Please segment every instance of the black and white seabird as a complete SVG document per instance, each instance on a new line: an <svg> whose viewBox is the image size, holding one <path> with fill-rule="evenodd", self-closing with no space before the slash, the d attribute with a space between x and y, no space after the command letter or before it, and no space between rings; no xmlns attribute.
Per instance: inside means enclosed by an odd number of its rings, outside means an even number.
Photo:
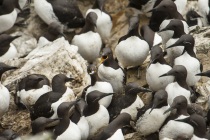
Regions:
<svg viewBox="0 0 210 140"><path fill-rule="evenodd" d="M167 101L168 95L166 91L164 90L158 90L155 94L152 103L151 107L148 108L144 114L139 114L142 116L137 116L136 129L140 135L145 136L149 135L158 131L166 119L169 115L169 113L163 114L168 108L168 104Z"/></svg>
<svg viewBox="0 0 210 140"><path fill-rule="evenodd" d="M97 140L124 140L124 137L121 129L122 127L130 125L131 118L130 114L126 113L122 113L116 117L109 125L105 128L104 129L99 135L96 139Z"/></svg>
<svg viewBox="0 0 210 140"><path fill-rule="evenodd" d="M96 13L98 17L96 23L96 28L97 26L96 30L100 35L103 41L103 43L107 43L107 42L109 39L111 34L112 26L112 19L110 15L106 12L104 8L105 2L107 0L95 0L95 2L91 10L90 8L86 13L87 16L88 14L88 13L92 12Z"/></svg>
<svg viewBox="0 0 210 140"><path fill-rule="evenodd" d="M162 0L140 0L142 1L136 0L128 0L130 1L128 6L131 7L135 8L139 10L140 10L140 12L144 14L148 17L151 17L151 13L148 13L148 11L149 11L159 4ZM171 0L176 4L178 12L181 14L183 14L186 7L187 1L188 0Z"/></svg>
<svg viewBox="0 0 210 140"><path fill-rule="evenodd" d="M126 75L124 71L119 65L117 61L113 58L113 54L111 50L112 49L105 47L102 51L101 63L98 68L98 77L103 81L109 82L112 86L113 89L115 93L115 95L117 95L121 94L124 90L124 86L126 82Z"/></svg>
<svg viewBox="0 0 210 140"><path fill-rule="evenodd" d="M180 122L184 122L191 125L194 129L194 134L191 140L208 140L210 139L210 135L207 131L207 129L206 122L204 117L197 114L192 114L194 115L189 115L191 116L185 119L179 120Z"/></svg>
<svg viewBox="0 0 210 140"><path fill-rule="evenodd" d="M159 5L158 5L150 11L153 11L154 17L153 16L151 17L149 25L152 30L156 32L160 30L161 30L167 26L171 19L177 19L182 20L182 21L184 25L184 30L187 34L189 31L188 32L188 27L189 27L185 21L185 20L181 14L177 11L177 8L174 2L170 0L162 0ZM164 45L170 37L173 35L173 32L171 31L165 31L158 34L162 37L162 41Z"/></svg>
<svg viewBox="0 0 210 140"><path fill-rule="evenodd" d="M171 105L175 97L182 95L187 99L189 105L191 102L190 98L191 96L191 92L190 88L187 83L186 81L187 75L187 70L184 66L180 65L175 65L171 70L164 74L160 76L160 78L164 76L174 76L175 80L174 82L167 85L165 89L168 94L168 104Z"/></svg>
<svg viewBox="0 0 210 140"><path fill-rule="evenodd" d="M104 93L113 93L113 89L111 84L109 82L103 81L99 81L97 75L97 68L95 64L90 64L87 69L88 72L91 78L91 85L88 86L85 90L86 90L85 95L86 96L92 91L96 90ZM99 104L100 104L107 108L110 104L112 100L112 96L114 95L110 95L110 96L105 97L100 100L99 99ZM85 96L84 98L86 98Z"/></svg>
<svg viewBox="0 0 210 140"><path fill-rule="evenodd" d="M146 80L151 90L156 91L160 90L161 89L165 89L165 88L168 84L173 82L175 77L171 76L159 78L159 76L167 72L173 68L171 66L167 64L166 60L164 58L164 54L162 50L159 46L153 46L151 50L151 58L150 63L146 70Z"/></svg>
<svg viewBox="0 0 210 140"><path fill-rule="evenodd" d="M73 78L65 76L64 74L58 74L54 76L52 80L52 91L46 93L40 96L36 102L35 103L32 110L30 110L31 119L33 120L37 118L42 116L47 118L51 118L53 119L58 118L57 113L57 109L59 105L63 102L67 102L70 101L75 100L75 96L73 90L68 87L65 86L65 83L70 81L74 80Z"/></svg>
<svg viewBox="0 0 210 140"><path fill-rule="evenodd" d="M102 93L98 91L91 91L87 96L87 100L86 98L87 104L87 106L85 108L83 113L87 120L89 125L89 138L91 138L99 132L100 130L101 129L109 124L109 122L110 118L109 113L106 108L98 103L99 100L103 98L112 94L114 93L106 94L108 93Z"/></svg>
<svg viewBox="0 0 210 140"><path fill-rule="evenodd" d="M150 49L154 46L158 45L162 43L162 38L155 32L147 25L142 25L140 31L141 34L143 38L149 45Z"/></svg>
<svg viewBox="0 0 210 140"><path fill-rule="evenodd" d="M186 34L186 32L184 30L184 25L182 21L178 19L172 19L166 27L161 30L160 31L160 32L164 31L168 31L169 30L173 32L173 34L171 38L170 37L168 41L167 41L165 45L165 49L169 46L175 43L182 35ZM171 48L166 50L167 52L167 57L168 57L171 64L173 65L174 61L174 59L182 54L184 49L184 46L178 46L175 48Z"/></svg>
<svg viewBox="0 0 210 140"><path fill-rule="evenodd" d="M16 21L17 17L17 9L21 10L20 6L18 2L18 0L4 0L0 6L0 25L1 25L0 29L0 33L2 33L12 28Z"/></svg>
<svg viewBox="0 0 210 140"><path fill-rule="evenodd" d="M147 42L140 36L139 31L139 27L140 17L138 16L134 16L129 19L129 26L128 33L120 38L118 42L118 44L115 49L115 54L119 62L122 66L123 68L134 67L142 65L143 63L146 59L148 55L150 47L149 46Z"/></svg>
<svg viewBox="0 0 210 140"><path fill-rule="evenodd" d="M35 134L33 135L40 133L44 133L45 128L47 128L48 124L50 127L50 124L55 122L59 120L60 119L53 119L42 117L40 117L31 122L32 134Z"/></svg>
<svg viewBox="0 0 210 140"><path fill-rule="evenodd" d="M79 128L81 132L81 140L87 140L87 139L89 136L89 125L87 120L83 113L85 108L87 105L87 104L83 98L81 98L75 105L74 111L71 117L70 116L70 120L76 124Z"/></svg>
<svg viewBox="0 0 210 140"><path fill-rule="evenodd" d="M189 86L195 86L196 83L200 80L200 76L195 76L196 74L201 72L202 70L202 65L196 56L196 55L193 50L194 49L195 41L193 36L188 34L184 35L182 35L175 43L170 46L166 47L168 48L166 49L178 46L184 46L184 48L181 56L177 57L174 61L174 65L184 65L187 70L187 77L186 81Z"/></svg>
<svg viewBox="0 0 210 140"><path fill-rule="evenodd" d="M85 20L77 4L77 0L38 0L34 0L34 7L36 12L43 21L48 25L53 22L59 22L63 24L68 26L70 28L79 28L84 26L85 22Z"/></svg>
<svg viewBox="0 0 210 140"><path fill-rule="evenodd" d="M150 20L149 25L152 30L156 32L165 27L168 23L170 19L179 19L184 21L184 19L182 15L177 11L177 7L173 1L169 0L162 0L158 5L153 8L150 12L152 12L152 16ZM186 29L188 29L188 25L186 23ZM184 4L182 2L178 2L182 5Z"/></svg>
<svg viewBox="0 0 210 140"><path fill-rule="evenodd" d="M130 82L132 83L128 83L125 87L125 95L121 95L118 97L113 99L109 107L108 108L110 115L111 120L121 113L125 112L126 113L130 114L132 118L132 120L136 120L137 112L137 108L141 109L144 105L143 101L141 99L138 95L138 93L145 92L151 92L151 90L144 88L140 86L136 83Z"/></svg>
<svg viewBox="0 0 210 140"><path fill-rule="evenodd" d="M192 126L186 123L182 122L179 121L190 117L188 113L187 112L187 108L188 104L187 99L183 96L182 95L174 98L173 103L169 106L171 107L164 112L165 113L166 113L175 109L176 109L176 111L175 113L171 113L169 117L167 118L166 123L159 132L159 139L162 140L163 138L176 139L190 139L193 137L194 129Z"/></svg>
<svg viewBox="0 0 210 140"><path fill-rule="evenodd" d="M17 67L7 65L7 64L0 62L0 94L1 92L0 97L0 104L1 102L0 111L0 118L7 112L9 107L10 101L10 94L7 88L3 85L2 86L1 79L3 74L7 71L17 69Z"/></svg>
<svg viewBox="0 0 210 140"><path fill-rule="evenodd" d="M34 105L38 98L42 95L50 91L51 91L50 83L47 77L43 75L36 74L32 74L30 75L29 75L24 78L18 83L16 91L15 103L20 107L21 107L21 104L27 107Z"/></svg>
<svg viewBox="0 0 210 140"><path fill-rule="evenodd" d="M99 33L95 32L96 22L98 17L96 13L92 12L91 12L86 16L85 25L79 34L74 36L71 42L74 45L78 46L78 51L84 59L91 63L92 62L94 62L99 56L99 54L101 50L102 45L102 41L100 36Z"/></svg>
<svg viewBox="0 0 210 140"><path fill-rule="evenodd" d="M18 56L18 53L16 48L12 42L11 44L11 42L21 36L11 36L7 34L1 34L0 37L0 61L6 61L10 59L12 59Z"/></svg>
<svg viewBox="0 0 210 140"><path fill-rule="evenodd" d="M203 26L208 26L210 23L210 4L209 0L198 0L198 10L200 14L203 18L201 18Z"/></svg>
<svg viewBox="0 0 210 140"><path fill-rule="evenodd" d="M202 27L202 23L201 18L204 18L198 14L194 9L190 9L186 14L186 19L187 23L189 26L189 27L197 25L200 27Z"/></svg>
<svg viewBox="0 0 210 140"><path fill-rule="evenodd" d="M59 105L57 111L58 117L60 118L60 122L59 123L55 128L53 131L54 135L56 136L56 140L62 140L66 139L71 140L81 140L81 132L78 126L73 122L69 119L70 115L71 115L70 111L73 106L77 103L77 101L73 101L71 102L64 102Z"/></svg>

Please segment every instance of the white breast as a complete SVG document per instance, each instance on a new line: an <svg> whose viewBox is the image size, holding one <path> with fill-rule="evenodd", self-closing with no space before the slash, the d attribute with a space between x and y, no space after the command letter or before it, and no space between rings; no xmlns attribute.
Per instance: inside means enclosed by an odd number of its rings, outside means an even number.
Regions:
<svg viewBox="0 0 210 140"><path fill-rule="evenodd" d="M164 107L157 109L153 109L153 110L150 114L148 113L152 110L150 109L148 109L145 113L145 114L141 115L143 116L139 118L136 123L136 128L140 135L141 135L145 136L158 131L164 122L166 118L171 114L169 113L163 114L168 108L168 106L164 106Z"/></svg>
<svg viewBox="0 0 210 140"><path fill-rule="evenodd" d="M205 138L200 138L195 135L194 134L191 140L209 140Z"/></svg>
<svg viewBox="0 0 210 140"><path fill-rule="evenodd" d="M165 89L165 88L168 84L173 82L174 81L174 77L173 76L159 77L161 75L166 73L170 70L172 69L171 66L165 64L155 63L156 64L152 64L147 68L146 73L146 79L149 86L151 90L156 91L160 90L161 89Z"/></svg>
<svg viewBox="0 0 210 140"><path fill-rule="evenodd" d="M8 111L10 100L10 94L8 90L5 86L0 83L0 104L1 102L0 109L0 118Z"/></svg>
<svg viewBox="0 0 210 140"><path fill-rule="evenodd" d="M87 89L86 96L92 91L96 90L104 93L113 93L113 89L111 84L107 82L97 81L95 85L93 86L91 86ZM99 100L99 104L100 104L107 108L110 104L112 100L112 96L114 95L110 95L108 96L103 98Z"/></svg>
<svg viewBox="0 0 210 140"><path fill-rule="evenodd" d="M118 129L111 137L106 140L124 140L124 137L121 129Z"/></svg>
<svg viewBox="0 0 210 140"><path fill-rule="evenodd" d="M168 94L168 104L171 105L173 101L174 98L181 95L185 96L188 102L188 104L192 103L190 101L190 95L191 95L190 91L185 89L180 86L179 85L177 82L174 82L169 84L168 85L165 90L166 90L166 91Z"/></svg>
<svg viewBox="0 0 210 140"><path fill-rule="evenodd" d="M15 9L10 13L5 15L1 15L0 18L0 26L1 24L0 29L0 33L1 33L8 30L13 27L13 26L15 23L17 16L17 11Z"/></svg>
<svg viewBox="0 0 210 140"><path fill-rule="evenodd" d="M162 39L161 36L159 36L156 32L155 34L153 44L153 46L155 46L161 43L162 43Z"/></svg>
<svg viewBox="0 0 210 140"><path fill-rule="evenodd" d="M92 62L96 60L99 56L100 51L101 49L102 43L101 38L99 34L91 31L89 31L89 32L78 35L75 35L73 39L72 40L72 44L78 46L78 51L84 59L85 59L89 62Z"/></svg>
<svg viewBox="0 0 210 140"><path fill-rule="evenodd" d="M90 138L96 134L100 129L108 125L109 123L109 114L107 110L104 106L100 105L99 110L94 114L90 116L87 116L86 118L88 122L90 130L89 137L90 135Z"/></svg>
<svg viewBox="0 0 210 140"><path fill-rule="evenodd" d="M55 22L59 22L58 18L56 16L53 11L52 5L45 0L34 0L34 8L39 17L47 24L49 25L50 23Z"/></svg>
<svg viewBox="0 0 210 140"><path fill-rule="evenodd" d="M0 57L0 61L6 61L17 57L18 55L18 53L16 47L11 43L10 42L10 46L8 50L5 54Z"/></svg>
<svg viewBox="0 0 210 140"><path fill-rule="evenodd" d="M183 15L184 14L187 3L187 0L175 0L174 3L175 3L177 7L177 11L181 14Z"/></svg>
<svg viewBox="0 0 210 140"><path fill-rule="evenodd" d="M142 64L146 59L148 55L149 51L149 46L147 42L135 36L132 36L128 38L127 39L122 41L116 46L115 50L115 54L117 58L124 68L125 68L129 66L137 66Z"/></svg>
<svg viewBox="0 0 210 140"><path fill-rule="evenodd" d="M204 16L205 17L209 12L208 0L198 0L198 7L199 13L202 15L200 16Z"/></svg>
<svg viewBox="0 0 210 140"><path fill-rule="evenodd" d="M103 41L107 41L109 38L111 33L112 25L112 21L109 15L105 13L98 9L89 9L86 13L86 17L88 13L91 12L95 12L97 14L98 18L96 23L97 29L96 29L97 31L100 35L103 40Z"/></svg>
<svg viewBox="0 0 210 140"><path fill-rule="evenodd" d="M109 82L112 86L115 93L121 92L123 88L123 84L124 76L125 76L123 71L120 68L116 70L110 67L107 67L101 64L98 68L98 74L99 78L103 81Z"/></svg>
<svg viewBox="0 0 210 140"><path fill-rule="evenodd" d="M186 51L184 54L179 57L176 58L174 62L175 65L182 65L186 67L187 71L187 80L186 78L187 83L189 86L193 86L200 80L200 76L195 76L196 74L201 72L200 69L200 62L196 59L195 58L190 56Z"/></svg>
<svg viewBox="0 0 210 140"><path fill-rule="evenodd" d="M50 87L47 85L43 85L43 87L38 89L33 89L26 91L24 90L26 89L22 89L22 90L17 92L17 96L20 97L21 104L22 102L25 106L29 106L34 105L38 98L42 95L50 91L51 91L51 87Z"/></svg>
<svg viewBox="0 0 210 140"><path fill-rule="evenodd" d="M77 124L77 125L79 128L81 132L81 140L87 140L87 139L89 135L89 125L87 119L83 116L82 116Z"/></svg>
<svg viewBox="0 0 210 140"><path fill-rule="evenodd" d="M124 113L123 112L130 114L132 118L132 120L136 120L137 112L138 114L137 108L142 108L144 105L143 101L141 100L139 96L138 95L134 103L132 104L128 107L124 109L122 109L120 113Z"/></svg>
<svg viewBox="0 0 210 140"><path fill-rule="evenodd" d="M69 126L66 130L66 131L61 134L61 135L56 138L56 140L66 140L64 139L73 140L81 140L81 133L79 128L76 124L71 121L70 120L70 125Z"/></svg>
<svg viewBox="0 0 210 140"><path fill-rule="evenodd" d="M170 120L161 130L159 133L159 139L161 140L166 137L167 138L173 139L177 139L177 137L181 136L185 136L186 139L190 139L193 135L194 131L194 128L190 125L186 123L176 121L172 120Z"/></svg>
<svg viewBox="0 0 210 140"><path fill-rule="evenodd" d="M68 88L68 86L66 91L59 100L51 105L52 110L53 108L54 114L49 118L53 119L58 118L57 113L57 109L60 104L64 102L68 102L73 101L75 100L75 96L73 92L70 88Z"/></svg>
<svg viewBox="0 0 210 140"><path fill-rule="evenodd" d="M184 49L184 46L175 46L177 47L173 47L166 50L167 52L167 56L169 59L171 64L175 63L174 62L174 59L182 54ZM178 39L179 38L175 39L171 38L166 44L166 48L169 46L174 44Z"/></svg>

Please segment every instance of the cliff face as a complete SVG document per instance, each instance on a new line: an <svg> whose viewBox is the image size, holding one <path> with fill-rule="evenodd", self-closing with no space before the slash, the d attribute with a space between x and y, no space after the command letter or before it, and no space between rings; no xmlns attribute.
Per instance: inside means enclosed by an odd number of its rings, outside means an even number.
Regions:
<svg viewBox="0 0 210 140"><path fill-rule="evenodd" d="M85 87L90 83L90 79L87 73L86 61L77 53L77 47L69 44L63 37L53 42L46 42L46 46L40 45L37 41L42 34L46 32L47 26L36 14L33 8L33 2L31 5L31 14L25 19L20 19L26 26L16 26L8 32L14 35L22 35L21 37L12 42L16 45L19 53L19 58L5 62L5 63L19 67L19 69L15 71L6 73L2 79L4 85L7 85L12 95L9 111L4 115L0 122L3 127L12 129L20 134L28 134L31 130L29 113L25 110L19 110L14 103L13 96L15 92L15 86L19 80L29 74L35 73L38 74L44 74L51 80L54 75L58 73L63 73L67 75L73 75L77 80L69 85L73 89L76 94L80 95L84 87ZM127 8L128 1L122 0L107 0L105 8L111 15L113 19L113 28L111 37L107 45L113 49L115 48L120 37L126 34L128 29L128 18L137 12L131 8ZM190 32L195 38L197 53L197 55L203 65L205 71L210 69L210 54L209 50L210 46L209 40L210 34L210 27L192 27ZM197 101L204 109L208 108L209 101L208 97L210 92L210 81L206 78L202 78L197 85L197 90L201 95ZM141 67L140 79L137 79L137 69L128 69L127 82L131 82L135 81L141 85L146 85L145 75L145 71L149 61L149 55L147 59ZM92 5L94 0L80 0L78 2L83 15ZM126 139L138 140L140 139L137 133L126 135ZM145 104L149 103L151 98L151 94L145 94L140 97L144 100ZM63 30L67 37L66 39L70 41L75 33L67 30ZM145 16L141 16L140 25L147 24L149 19ZM188 9L196 5L196 1L188 1ZM75 32L79 32L78 28Z"/></svg>

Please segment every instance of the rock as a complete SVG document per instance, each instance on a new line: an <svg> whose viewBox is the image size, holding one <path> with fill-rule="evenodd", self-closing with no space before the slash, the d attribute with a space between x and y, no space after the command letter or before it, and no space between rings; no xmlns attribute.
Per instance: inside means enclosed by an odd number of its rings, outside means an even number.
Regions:
<svg viewBox="0 0 210 140"><path fill-rule="evenodd" d="M197 26L194 26L190 28L190 34L194 36L195 40L195 45L197 52L197 56L201 63L202 63L203 67L203 71L205 71L210 70L210 51L209 53L210 46L209 42L210 34L210 27L201 27L201 28ZM196 91L201 95L197 100L196 103L204 107L205 110L208 109L208 104L210 89L210 78L204 77L202 77L200 81L197 83L196 87L197 87Z"/></svg>
<svg viewBox="0 0 210 140"><path fill-rule="evenodd" d="M10 73L6 73L6 79L3 80L3 84L8 86L11 89L9 90L14 89L17 80L18 81L22 78L30 74L41 74L45 75L48 79L52 80L53 76L59 73L63 73L69 76L73 76L76 80L70 84L67 85L72 87L76 95L77 93L79 96L85 86L86 87L90 82L90 78L86 70L86 61L77 53L78 47L76 46L71 45L63 38L59 38L53 42L49 42L48 44L44 46L40 46L38 45L36 49L29 53L27 57L8 61L7 64L19 67L19 69Z"/></svg>

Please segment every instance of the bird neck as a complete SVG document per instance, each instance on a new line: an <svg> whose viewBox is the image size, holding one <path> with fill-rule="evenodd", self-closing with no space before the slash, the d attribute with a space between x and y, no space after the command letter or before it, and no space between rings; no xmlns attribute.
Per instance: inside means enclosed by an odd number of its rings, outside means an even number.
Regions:
<svg viewBox="0 0 210 140"><path fill-rule="evenodd" d="M64 82L61 83L59 80L59 82L55 81L53 82L52 83L52 91L55 92L61 93L65 93L67 89L67 87L66 87Z"/></svg>
<svg viewBox="0 0 210 140"><path fill-rule="evenodd" d="M94 103L88 104L84 110L84 116L86 117L96 113L98 111L100 107L99 103L97 102L98 103Z"/></svg>
<svg viewBox="0 0 210 140"><path fill-rule="evenodd" d="M86 21L85 25L79 34L86 33L90 31L95 32L95 26L91 23L88 21Z"/></svg>
<svg viewBox="0 0 210 140"><path fill-rule="evenodd" d="M94 86L96 84L97 80L97 73L92 74L90 75L91 79L91 86Z"/></svg>

